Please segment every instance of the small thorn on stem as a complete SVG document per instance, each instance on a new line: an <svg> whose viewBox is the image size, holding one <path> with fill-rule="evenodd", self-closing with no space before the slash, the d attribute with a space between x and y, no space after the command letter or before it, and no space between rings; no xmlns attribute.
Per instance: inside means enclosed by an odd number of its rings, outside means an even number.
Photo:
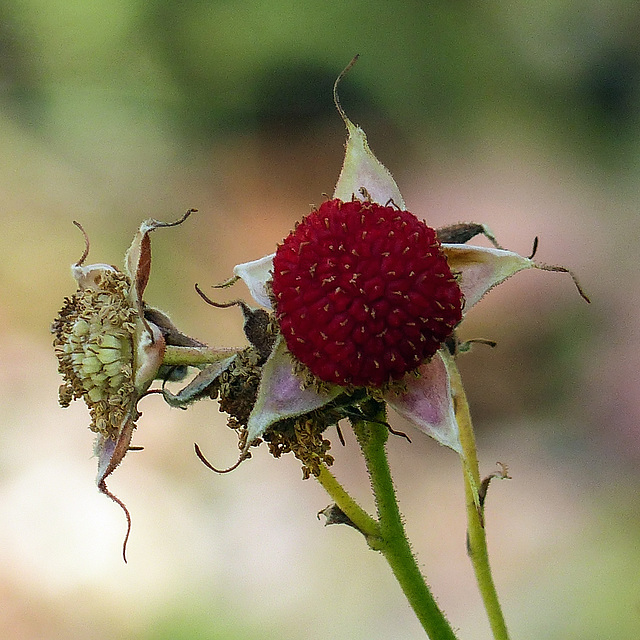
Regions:
<svg viewBox="0 0 640 640"><path fill-rule="evenodd" d="M198 457L205 466L211 470L219 474L223 474L228 473L234 470L245 460L251 457L251 454L243 451L240 456L237 462L229 468L220 470L216 468L209 462L201 451L197 443L194 443L195 452Z"/></svg>
<svg viewBox="0 0 640 640"><path fill-rule="evenodd" d="M317 513L317 519L320 520L321 516L325 516L325 526L336 524L345 524L359 530L358 528L342 510L335 504L331 504Z"/></svg>
<svg viewBox="0 0 640 640"><path fill-rule="evenodd" d="M539 238L537 235L534 239L531 253L528 257L529 260L533 259L533 258L537 252L539 240Z"/></svg>

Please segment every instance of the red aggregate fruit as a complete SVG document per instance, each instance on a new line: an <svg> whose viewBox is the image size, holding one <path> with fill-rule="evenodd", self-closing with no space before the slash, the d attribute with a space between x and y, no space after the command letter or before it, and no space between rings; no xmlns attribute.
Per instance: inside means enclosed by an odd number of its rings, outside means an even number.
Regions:
<svg viewBox="0 0 640 640"><path fill-rule="evenodd" d="M278 248L274 259L272 284L277 318L289 351L320 379L334 384L375 387L400 378L433 356L461 319L463 302L462 293L442 251L435 231L411 213L394 207L359 201L345 202L335 199L326 202L302 220Z"/></svg>

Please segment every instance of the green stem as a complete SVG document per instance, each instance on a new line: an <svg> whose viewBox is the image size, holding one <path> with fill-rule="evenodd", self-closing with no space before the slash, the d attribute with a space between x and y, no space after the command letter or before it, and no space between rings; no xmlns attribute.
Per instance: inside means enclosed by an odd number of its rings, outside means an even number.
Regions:
<svg viewBox="0 0 640 640"><path fill-rule="evenodd" d="M237 353L240 349L228 348L218 348L214 349L207 347L187 347L167 345L164 353L163 360L164 365L174 366L187 365L196 367L216 363Z"/></svg>
<svg viewBox="0 0 640 640"><path fill-rule="evenodd" d="M486 536L482 509L478 501L478 487L480 487L480 477L476 446L469 407L460 374L452 358L447 364L450 376L456 416L463 453L464 476L467 516L468 524L467 537L468 553L473 566L479 588L495 640L509 640L509 635L499 601L489 562Z"/></svg>
<svg viewBox="0 0 640 640"><path fill-rule="evenodd" d="M397 501L387 458L385 444L388 437L388 430L383 407L373 421L362 421L354 422L354 430L363 452L369 473L376 504L381 537L378 549L384 555L410 604L427 634L431 640L455 640L456 636L441 610L436 603L422 575L407 539Z"/></svg>
<svg viewBox="0 0 640 640"><path fill-rule="evenodd" d="M346 492L342 486L325 466L321 466L317 479L340 509L367 539L370 545L375 545L375 540L379 538L380 532L377 521L373 518Z"/></svg>

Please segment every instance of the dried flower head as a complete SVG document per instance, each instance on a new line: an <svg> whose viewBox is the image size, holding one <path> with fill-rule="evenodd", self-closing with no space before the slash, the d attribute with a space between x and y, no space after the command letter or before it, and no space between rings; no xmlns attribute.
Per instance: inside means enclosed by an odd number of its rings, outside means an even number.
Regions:
<svg viewBox="0 0 640 640"><path fill-rule="evenodd" d="M89 253L89 239L80 224L76 223L85 236L86 248L81 258L71 268L78 287L77 292L65 300L62 308L53 323L54 347L64 381L59 392L60 404L65 408L72 400L82 398L88 406L91 417L90 429L96 433L95 453L98 458L97 484L101 492L107 495L124 509L130 528L130 519L125 505L106 488L106 479L126 455L139 414L137 404L159 372L167 344L179 342L202 345L180 333L162 312L147 307L141 299L149 279L151 260L149 233L157 228L175 226L182 223L194 210L189 210L179 221L170 224L148 219L142 223L126 256L125 273L108 264L83 265Z"/></svg>
<svg viewBox="0 0 640 640"><path fill-rule="evenodd" d="M53 324L55 352L59 361L59 370L65 381L60 388L60 404L67 407L73 399L83 397L90 410L92 421L89 429L108 438L116 437L135 399L133 342L135 337L136 310L129 301L130 280L127 275L112 268L105 267L98 272L90 282L79 281L80 287L72 297L66 299L63 307ZM78 263L74 269L82 268Z"/></svg>

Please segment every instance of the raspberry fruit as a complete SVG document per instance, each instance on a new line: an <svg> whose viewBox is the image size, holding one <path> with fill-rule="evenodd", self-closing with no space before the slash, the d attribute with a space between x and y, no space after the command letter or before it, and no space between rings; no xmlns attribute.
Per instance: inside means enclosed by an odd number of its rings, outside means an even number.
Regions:
<svg viewBox="0 0 640 640"><path fill-rule="evenodd" d="M410 212L369 202L356 201L346 202L335 199L326 202L302 220L278 248L274 260L272 285L278 322L290 352L321 380L334 384L375 387L399 378L433 356L462 318L462 294L442 251L435 231Z"/></svg>

